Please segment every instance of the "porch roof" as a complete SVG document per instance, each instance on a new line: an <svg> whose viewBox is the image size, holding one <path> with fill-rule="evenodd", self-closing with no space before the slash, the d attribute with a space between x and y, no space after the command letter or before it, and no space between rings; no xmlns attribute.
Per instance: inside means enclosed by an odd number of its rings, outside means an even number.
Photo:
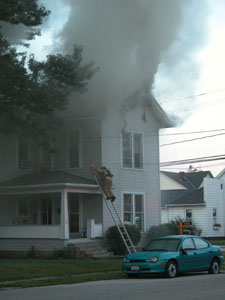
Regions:
<svg viewBox="0 0 225 300"><path fill-rule="evenodd" d="M6 181L0 183L0 191L12 190L19 189L32 189L44 187L47 189L55 187L64 188L82 188L83 190L88 189L94 190L99 189L95 181L88 178L72 174L61 170L55 171L44 170L44 171L35 172L16 177Z"/></svg>

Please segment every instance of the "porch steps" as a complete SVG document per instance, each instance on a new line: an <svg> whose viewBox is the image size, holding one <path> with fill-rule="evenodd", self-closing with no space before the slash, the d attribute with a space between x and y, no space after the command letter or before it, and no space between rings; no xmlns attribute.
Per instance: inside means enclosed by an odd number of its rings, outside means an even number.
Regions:
<svg viewBox="0 0 225 300"><path fill-rule="evenodd" d="M104 244L104 242L100 241L88 241L90 242L85 241L84 242L70 243L68 245L69 249L73 252L74 258L100 258L113 257L113 253L108 251L107 250Z"/></svg>

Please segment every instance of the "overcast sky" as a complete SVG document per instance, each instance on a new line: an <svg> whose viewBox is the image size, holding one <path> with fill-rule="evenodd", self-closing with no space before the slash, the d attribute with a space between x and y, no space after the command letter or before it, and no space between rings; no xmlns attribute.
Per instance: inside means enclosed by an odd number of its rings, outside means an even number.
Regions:
<svg viewBox="0 0 225 300"><path fill-rule="evenodd" d="M156 98L175 123L175 128L160 131L160 150L161 162L171 161L225 154L225 131L214 131L220 129L225 129L224 113L225 109L225 17L225 0L141 0L137 1L125 0L45 0L41 2L53 12L43 26L42 35L32 42L30 51L35 53L37 59L44 59L47 53L56 52L70 53L75 43L84 45L84 61L94 60L101 71L94 77L90 84L90 94L97 99L121 99L140 86L143 81L147 81ZM225 167L223 160L192 164L200 170L211 170L215 176ZM163 170L180 171L186 171L189 165L169 166ZM194 140L205 136L212 136L207 138ZM183 143L167 145L179 141ZM200 131L209 131L204 133L195 133Z"/></svg>

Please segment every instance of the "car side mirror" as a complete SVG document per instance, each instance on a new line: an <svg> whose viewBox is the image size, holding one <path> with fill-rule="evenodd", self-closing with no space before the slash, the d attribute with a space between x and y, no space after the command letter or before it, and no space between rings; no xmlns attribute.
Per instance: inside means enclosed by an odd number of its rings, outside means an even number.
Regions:
<svg viewBox="0 0 225 300"><path fill-rule="evenodd" d="M180 249L182 254L185 255L187 255L186 249L185 251L182 247L181 249Z"/></svg>

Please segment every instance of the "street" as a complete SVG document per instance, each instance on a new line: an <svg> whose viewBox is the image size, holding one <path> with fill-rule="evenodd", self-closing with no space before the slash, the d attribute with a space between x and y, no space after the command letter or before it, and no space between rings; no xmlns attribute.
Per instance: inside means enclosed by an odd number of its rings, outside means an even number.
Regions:
<svg viewBox="0 0 225 300"><path fill-rule="evenodd" d="M204 300L225 300L225 273L221 273L217 275L210 275L206 273L200 273L196 274L188 274L180 276L174 279L168 279L161 277L155 277L151 276L138 279L128 279L90 282L77 284L21 289L4 289L0 290L0 300L30 300L39 299L56 300L61 299L72 300L118 300L122 299L131 300L151 300L174 300L178 299L187 300Z"/></svg>

